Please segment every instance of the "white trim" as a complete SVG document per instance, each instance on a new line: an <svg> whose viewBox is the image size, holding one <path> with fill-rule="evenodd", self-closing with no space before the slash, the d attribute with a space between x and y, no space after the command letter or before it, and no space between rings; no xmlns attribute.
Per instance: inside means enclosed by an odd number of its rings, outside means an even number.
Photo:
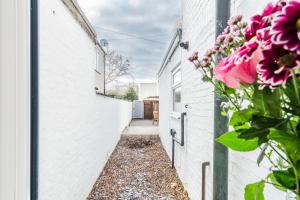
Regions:
<svg viewBox="0 0 300 200"><path fill-rule="evenodd" d="M173 114L176 113L181 114L179 113L174 110L175 104L175 100L174 91L179 88L181 88L182 84L182 70L180 64L181 64L180 62L172 69L171 74L171 88L172 104L172 110ZM174 75L179 72L181 77L180 77L181 79L179 83L175 84L174 83ZM182 103L181 101L180 104ZM181 90L180 92L182 92Z"/></svg>
<svg viewBox="0 0 300 200"><path fill-rule="evenodd" d="M75 19L83 28L89 35L94 42L96 43L97 41L97 33L94 29L84 13L80 7L76 0L62 0L62 1L70 11L73 16Z"/></svg>
<svg viewBox="0 0 300 200"><path fill-rule="evenodd" d="M181 114L177 112L171 112L171 115L170 115L172 118L179 119L181 118Z"/></svg>
<svg viewBox="0 0 300 200"><path fill-rule="evenodd" d="M0 175L0 200L30 200L30 0L2 0L0 3L0 89Z"/></svg>
<svg viewBox="0 0 300 200"><path fill-rule="evenodd" d="M181 41L181 31L182 31L181 29L177 29L170 44L168 49L161 66L159 70L158 69L157 77L159 78L162 73L164 70L166 66L169 62L173 55L173 54L178 47Z"/></svg>

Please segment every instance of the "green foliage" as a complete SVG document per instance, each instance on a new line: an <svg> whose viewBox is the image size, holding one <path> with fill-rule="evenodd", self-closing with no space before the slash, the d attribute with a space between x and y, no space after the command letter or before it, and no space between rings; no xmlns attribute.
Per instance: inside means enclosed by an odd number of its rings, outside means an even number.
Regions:
<svg viewBox="0 0 300 200"><path fill-rule="evenodd" d="M296 188L296 179L292 169L287 169L289 170L277 170L273 171L273 175L276 181L281 187L291 190L295 190Z"/></svg>
<svg viewBox="0 0 300 200"><path fill-rule="evenodd" d="M271 139L277 142L282 145L286 152L288 157L290 157L294 163L298 163L296 162L300 161L300 138L290 133L285 132L275 129L270 129L269 139Z"/></svg>
<svg viewBox="0 0 300 200"><path fill-rule="evenodd" d="M137 93L133 87L128 87L124 95L124 99L131 101L137 100L138 98L138 97Z"/></svg>
<svg viewBox="0 0 300 200"><path fill-rule="evenodd" d="M228 147L233 150L243 152L253 151L259 147L258 140L259 139L255 139L247 140L239 138L239 134L240 133L232 131L234 132L227 132L217 139L218 142L221 143L227 147Z"/></svg>
<svg viewBox="0 0 300 200"><path fill-rule="evenodd" d="M274 187L278 189L279 190L284 191L282 192L287 192L287 189L284 187L280 185L280 184L276 179L273 173L269 174L267 178L270 179Z"/></svg>
<svg viewBox="0 0 300 200"><path fill-rule="evenodd" d="M234 112L230 120L229 125L233 126L237 126L242 125L249 122L249 120L250 122L253 116L256 112L256 110L252 109L244 109L246 110L242 110Z"/></svg>
<svg viewBox="0 0 300 200"><path fill-rule="evenodd" d="M253 105L256 110L263 116L269 116L277 118L277 117L280 118L281 116L281 107L279 106L281 102L280 97L280 93L277 89L273 91L267 88L263 89L265 90L260 90L257 86L254 88L254 92L252 100Z"/></svg>
<svg viewBox="0 0 300 200"><path fill-rule="evenodd" d="M266 180L270 180L276 189L283 191L293 191L298 197L300 193L300 104L298 104L294 89L289 82L284 90L279 89L275 90L266 89L260 90L257 86L253 86L253 92L247 92L248 108L241 109L242 102L244 98L239 96L233 91L229 90L225 92L227 98L231 98L230 103L235 106L229 106L229 110L233 111L229 123L233 130L226 133L217 139L218 142L235 151L244 152L253 151L260 147L261 151L257 159L257 163L259 166L263 159L267 158L272 166L270 168L271 172L266 179L259 182L247 185L245 189L245 200L264 200L263 192Z"/></svg>
<svg viewBox="0 0 300 200"><path fill-rule="evenodd" d="M111 91L107 91L106 93L106 97L107 96L118 99L123 99L123 95L121 94L117 91L113 91L115 90Z"/></svg>
<svg viewBox="0 0 300 200"><path fill-rule="evenodd" d="M264 200L265 198L263 193L265 185L265 181L263 179L262 181L255 183L249 184L245 187L245 191L244 196L245 200Z"/></svg>
<svg viewBox="0 0 300 200"><path fill-rule="evenodd" d="M298 108L300 107L299 102L298 104L297 96L295 90L295 86L292 81L288 81L290 82L287 82L286 86L283 90L285 94L288 98L289 100L289 104L294 106ZM295 81L296 81L298 89L299 90L300 83L300 79L296 79ZM298 109L297 111L299 111Z"/></svg>

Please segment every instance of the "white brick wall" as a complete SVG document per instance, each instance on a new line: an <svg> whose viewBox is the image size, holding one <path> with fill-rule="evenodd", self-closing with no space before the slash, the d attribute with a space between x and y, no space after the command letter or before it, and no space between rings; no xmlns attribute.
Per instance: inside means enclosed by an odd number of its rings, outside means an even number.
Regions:
<svg viewBox="0 0 300 200"><path fill-rule="evenodd" d="M196 70L186 59L193 51L197 50L201 56L213 45L215 36L215 0L182 0L183 34L183 41L190 41L190 51L178 49L159 78L160 110L160 134L162 142L170 157L171 157L171 139L169 131L173 127L180 136L180 120L171 117L172 105L171 82L171 72L178 62L181 61L182 75L182 110L187 112L186 127L186 143L183 148L176 144L175 162L177 171L191 199L196 200L201 199L201 163L209 161L211 165L207 171L206 199L212 199L212 176L213 154L213 140L214 98L212 86L208 83L203 83L201 79L201 73ZM258 168L256 162L257 152L243 154L231 151L229 153L229 200L239 200L243 199L245 184L257 181L266 176L267 172L267 163L263 163L262 167ZM261 1L257 0L232 0L232 14L242 14L247 18L256 13L261 12L263 8L269 1L265 0ZM267 186L266 193L266 199L270 199L274 200L285 199L285 195ZM188 108L184 109L184 104L188 104Z"/></svg>
<svg viewBox="0 0 300 200"><path fill-rule="evenodd" d="M193 66L186 59L195 49L200 50L199 54L204 54L204 51L212 45L214 40L214 13L215 1L209 1L189 0L182 3L183 9L183 41L189 41L190 45L190 50L188 51L178 48L171 61L162 74L159 79L160 109L160 132L162 141L170 157L171 155L171 139L169 131L170 127L176 129L177 134L180 135L180 119L175 119L171 116L172 106L171 83L171 72L178 62L181 61L182 77L182 110L188 112L185 123L186 129L185 146L181 147L176 144L175 161L177 171L191 199L201 199L201 175L202 163L208 161L212 164L213 152L213 101L214 103L213 89L210 84L201 82L201 73L195 70ZM207 168L207 185L206 187L207 199L212 199L212 167ZM185 104L189 105L187 109L184 108Z"/></svg>
<svg viewBox="0 0 300 200"><path fill-rule="evenodd" d="M94 72L96 61L95 44L72 16L61 0L42 0L40 6L40 113L39 184L39 195L41 200L81 200L86 198L118 140L121 132L128 124L131 118L131 103L104 97L95 94L94 86Z"/></svg>

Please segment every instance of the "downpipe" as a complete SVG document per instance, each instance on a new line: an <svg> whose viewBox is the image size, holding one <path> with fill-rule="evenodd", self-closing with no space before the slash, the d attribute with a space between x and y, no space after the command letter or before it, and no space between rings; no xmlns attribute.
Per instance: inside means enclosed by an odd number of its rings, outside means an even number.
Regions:
<svg viewBox="0 0 300 200"><path fill-rule="evenodd" d="M184 113L181 113L181 137L179 141L176 137L176 131L174 129L170 129L170 133L172 138L172 168L176 167L175 166L175 143L177 143L181 146L184 146L185 142L184 138L185 136L185 128L184 124L185 120L185 116L188 114L186 112L182 112Z"/></svg>
<svg viewBox="0 0 300 200"><path fill-rule="evenodd" d="M31 117L30 121L31 135L31 144L30 151L31 161L30 168L31 166L30 173L30 200L37 200L38 198L38 156L39 139L38 135L39 125L39 103L38 99L39 95L39 81L38 83L39 77L38 72L39 58L38 60L39 55L38 30L38 0L31 0L31 31L30 35L31 45L30 55L31 57L31 78L30 82L31 86Z"/></svg>
<svg viewBox="0 0 300 200"><path fill-rule="evenodd" d="M216 143L216 139L221 136L225 131L226 133L228 129L227 125L228 121L227 117L222 116L221 103L228 100L220 96L219 96L215 88L214 103L214 137L213 160L213 200L228 200L228 149L224 146L217 142ZM224 28L227 26L227 22L230 16L230 0L216 0L216 20L215 24L216 32L216 37L223 32Z"/></svg>

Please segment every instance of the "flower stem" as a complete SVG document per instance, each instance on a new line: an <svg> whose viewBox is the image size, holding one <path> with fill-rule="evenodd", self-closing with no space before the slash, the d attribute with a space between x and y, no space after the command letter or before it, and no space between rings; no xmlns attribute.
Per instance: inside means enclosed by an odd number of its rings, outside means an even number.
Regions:
<svg viewBox="0 0 300 200"><path fill-rule="evenodd" d="M278 169L280 169L280 167L275 163L274 162L271 157L272 156L268 155L265 151L264 154L268 159L271 164ZM270 143L266 144L269 145L269 144ZM261 148L260 148L261 150L263 149Z"/></svg>
<svg viewBox="0 0 300 200"><path fill-rule="evenodd" d="M277 151L277 149L270 144L269 145L281 158L288 163L290 163L290 161L285 158L282 154Z"/></svg>
<svg viewBox="0 0 300 200"><path fill-rule="evenodd" d="M289 159L294 172L296 180L296 191L297 199L299 199L300 197L300 190L299 179L297 170L290 158Z"/></svg>
<svg viewBox="0 0 300 200"><path fill-rule="evenodd" d="M243 90L248 97L250 100L251 98L251 97L246 88Z"/></svg>
<svg viewBox="0 0 300 200"><path fill-rule="evenodd" d="M211 82L215 87L215 89L216 87L218 91L219 90L221 92L225 94L228 99L239 112L240 110L240 109L231 98L227 93L227 92L220 87L216 86L218 85L216 84L212 81Z"/></svg>
<svg viewBox="0 0 300 200"><path fill-rule="evenodd" d="M298 87L295 73L292 69L292 73L291 71L292 75L293 82L295 93L296 93L297 101L298 105L300 105L300 100Z"/></svg>

